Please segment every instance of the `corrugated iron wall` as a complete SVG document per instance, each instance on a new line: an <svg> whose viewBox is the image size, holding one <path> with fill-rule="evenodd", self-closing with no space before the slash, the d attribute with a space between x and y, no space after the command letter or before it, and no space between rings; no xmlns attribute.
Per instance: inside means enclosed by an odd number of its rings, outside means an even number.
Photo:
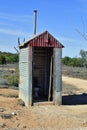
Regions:
<svg viewBox="0 0 87 130"><path fill-rule="evenodd" d="M26 106L32 105L33 101L32 99L34 96L34 92L36 91L33 91L35 87L40 87L40 93L42 97L47 95L48 98L48 91L50 87L49 86L50 72L50 68L52 56L53 54L53 67L52 71L53 75L51 73L52 84L53 88L51 87L54 90L50 91L54 94L50 97L54 96L53 97L53 100L55 104L62 104L62 95L61 97L62 89L62 80L61 75L62 77L61 70L62 72L61 63L62 53L62 49L64 46L49 33L47 31L39 35L37 35L32 38L19 47L20 48L19 59L19 71L20 76L19 81L19 97L25 102ZM33 79L33 83L32 81Z"/></svg>
<svg viewBox="0 0 87 130"><path fill-rule="evenodd" d="M29 62L29 50L27 46L26 48L24 48L20 49L19 58L19 73L20 71L19 80L19 98L23 99L24 103L25 101L26 106L29 101L29 65L28 60Z"/></svg>

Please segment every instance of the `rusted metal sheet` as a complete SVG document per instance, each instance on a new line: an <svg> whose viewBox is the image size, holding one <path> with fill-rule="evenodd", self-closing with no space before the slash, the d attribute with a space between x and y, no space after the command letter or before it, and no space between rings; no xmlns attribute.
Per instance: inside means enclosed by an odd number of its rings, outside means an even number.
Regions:
<svg viewBox="0 0 87 130"><path fill-rule="evenodd" d="M36 35L32 38L27 41L22 45L20 45L20 48L27 45L28 44L30 45L28 46L39 47L48 47L59 48L63 48L64 46L56 39L47 31L44 32L38 35Z"/></svg>
<svg viewBox="0 0 87 130"><path fill-rule="evenodd" d="M53 36L48 33L45 33L33 39L31 43L29 44L30 46L41 47L56 47L54 48L58 47L56 48L62 48L62 46Z"/></svg>

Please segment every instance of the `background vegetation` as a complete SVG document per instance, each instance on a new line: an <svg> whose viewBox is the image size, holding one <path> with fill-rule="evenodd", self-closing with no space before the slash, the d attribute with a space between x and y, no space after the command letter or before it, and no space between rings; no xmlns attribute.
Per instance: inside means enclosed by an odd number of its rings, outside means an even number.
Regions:
<svg viewBox="0 0 87 130"><path fill-rule="evenodd" d="M80 57L78 58L74 57L76 58L73 58L66 56L63 58L62 57L62 61L63 65L75 67L86 67L87 69L87 51L83 50L80 50L80 54L79 52Z"/></svg>
<svg viewBox="0 0 87 130"><path fill-rule="evenodd" d="M10 64L0 65L0 87L10 87L14 86L18 87L19 71L18 68L18 63L13 63L15 64Z"/></svg>
<svg viewBox="0 0 87 130"><path fill-rule="evenodd" d="M18 66L18 54L17 53L15 54L7 52L1 52L0 50L0 85L3 86L16 86L17 88L18 84L18 77L19 73Z"/></svg>
<svg viewBox="0 0 87 130"><path fill-rule="evenodd" d="M4 65L3 64L13 63L17 63L18 61L18 54L15 54L7 52L1 52L0 50L0 64Z"/></svg>
<svg viewBox="0 0 87 130"><path fill-rule="evenodd" d="M18 54L9 53L5 52L0 52L0 86L4 86L2 85L9 86L14 86L18 87L19 72L18 65ZM63 68L62 66L62 71L63 75L67 75L67 76L80 78L87 79L87 51L83 50L80 50L79 55L81 56L77 58L77 57L72 58L67 56L66 55L63 59L62 57Z"/></svg>

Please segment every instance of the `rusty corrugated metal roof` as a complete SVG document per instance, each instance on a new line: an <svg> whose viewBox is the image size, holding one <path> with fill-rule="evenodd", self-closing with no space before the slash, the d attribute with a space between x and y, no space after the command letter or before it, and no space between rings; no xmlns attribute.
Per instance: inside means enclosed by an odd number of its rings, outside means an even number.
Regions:
<svg viewBox="0 0 87 130"><path fill-rule="evenodd" d="M24 43L19 46L19 48L23 47L22 48L29 44L29 46L33 46L44 47L50 47L61 48L65 47L55 38L47 31L44 32L37 35L35 35L28 40L24 42Z"/></svg>

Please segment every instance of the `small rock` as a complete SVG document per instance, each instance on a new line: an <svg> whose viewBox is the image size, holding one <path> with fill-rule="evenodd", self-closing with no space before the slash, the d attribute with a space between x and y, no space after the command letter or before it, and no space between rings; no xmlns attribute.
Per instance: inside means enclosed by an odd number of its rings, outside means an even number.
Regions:
<svg viewBox="0 0 87 130"><path fill-rule="evenodd" d="M28 128L25 126L23 126L23 128Z"/></svg>
<svg viewBox="0 0 87 130"><path fill-rule="evenodd" d="M3 114L0 116L4 119L8 119L12 118L13 115L11 114Z"/></svg>
<svg viewBox="0 0 87 130"><path fill-rule="evenodd" d="M4 112L6 110L4 108L0 108L0 112Z"/></svg>
<svg viewBox="0 0 87 130"><path fill-rule="evenodd" d="M12 114L13 116L18 115L14 112L12 112Z"/></svg>
<svg viewBox="0 0 87 130"><path fill-rule="evenodd" d="M6 124L4 123L0 123L0 128L5 128Z"/></svg>
<svg viewBox="0 0 87 130"><path fill-rule="evenodd" d="M18 101L18 105L23 106L25 106L25 104L23 100L19 99Z"/></svg>
<svg viewBox="0 0 87 130"><path fill-rule="evenodd" d="M84 119L83 125L87 125L87 118L85 121Z"/></svg>

